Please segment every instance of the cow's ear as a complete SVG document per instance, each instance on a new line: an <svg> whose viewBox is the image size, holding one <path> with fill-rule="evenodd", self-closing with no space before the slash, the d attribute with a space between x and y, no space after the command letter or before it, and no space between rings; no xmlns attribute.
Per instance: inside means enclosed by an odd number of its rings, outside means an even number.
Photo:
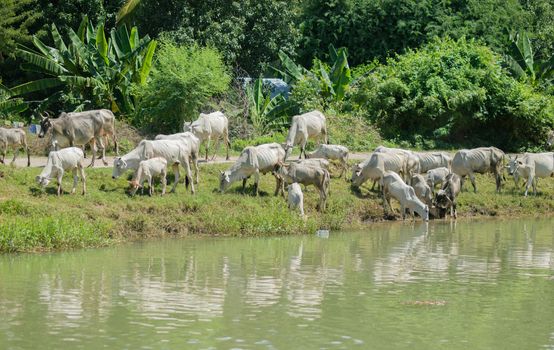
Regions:
<svg viewBox="0 0 554 350"><path fill-rule="evenodd" d="M224 173L224 171L220 171L220 175L223 175Z"/></svg>

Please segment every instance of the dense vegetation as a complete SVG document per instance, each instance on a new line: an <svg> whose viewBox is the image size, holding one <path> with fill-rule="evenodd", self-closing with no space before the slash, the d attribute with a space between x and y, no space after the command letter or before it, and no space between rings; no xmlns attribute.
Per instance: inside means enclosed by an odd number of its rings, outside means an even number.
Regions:
<svg viewBox="0 0 554 350"><path fill-rule="evenodd" d="M372 139L376 131L387 141L424 148L493 144L509 151L541 149L549 128L554 127L553 87L554 47L554 5L551 0L393 0L371 1L367 0L217 1L202 2L182 0L82 0L53 2L42 0L5 1L0 11L0 118L30 122L45 110L54 113L93 108L110 108L122 119L147 133L179 131L183 120L192 120L200 113L222 108L231 118L231 135L241 139L279 138L292 115L316 108L334 116L339 134L352 125L359 125ZM292 87L287 95L273 96L260 78L281 77ZM363 147L366 134L358 132L344 142L355 149ZM252 83L243 83L242 77L252 77Z"/></svg>

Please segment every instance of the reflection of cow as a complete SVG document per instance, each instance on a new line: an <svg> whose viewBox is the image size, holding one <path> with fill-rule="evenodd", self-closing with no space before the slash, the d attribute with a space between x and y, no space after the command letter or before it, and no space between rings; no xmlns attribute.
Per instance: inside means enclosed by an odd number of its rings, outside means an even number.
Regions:
<svg viewBox="0 0 554 350"><path fill-rule="evenodd" d="M115 117L111 111L106 109L101 109L75 113L61 113L59 117L55 119L51 119L48 117L42 117L40 122L41 130L38 136L42 139L50 128L52 131L52 145L55 151L62 145L68 145L72 147L76 145L85 145L91 142L93 155L90 166L94 166L96 154L97 143L102 151L102 155L101 159L106 166L108 164L105 158L105 146L103 142L106 136L112 135L116 149L116 154L118 151L118 146L115 134Z"/></svg>
<svg viewBox="0 0 554 350"><path fill-rule="evenodd" d="M452 171L461 177L461 186L463 187L465 176L469 176L475 192L477 192L475 181L475 173L494 173L496 178L496 191L500 193L501 187L503 166L504 152L495 147L482 147L480 148L472 149L468 150L466 149L458 151L454 156L452 163Z"/></svg>
<svg viewBox="0 0 554 350"><path fill-rule="evenodd" d="M8 147L12 147L14 150L14 156L12 162L13 165L18 155L20 147L24 147L27 154L28 162L27 166L30 166L30 158L29 149L26 140L26 136L25 132L21 129L12 129L0 128L0 145L2 153L2 158L0 161L0 163L4 164L7 151Z"/></svg>

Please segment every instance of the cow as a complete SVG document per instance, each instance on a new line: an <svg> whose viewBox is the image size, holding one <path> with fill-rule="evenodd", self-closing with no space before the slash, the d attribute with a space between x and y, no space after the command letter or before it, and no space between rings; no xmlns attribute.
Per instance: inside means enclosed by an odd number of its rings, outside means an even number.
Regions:
<svg viewBox="0 0 554 350"><path fill-rule="evenodd" d="M36 178L37 183L43 187L45 187L49 184L51 177L56 177L58 186L57 189L57 195L60 196L62 192L62 179L65 171L71 170L73 174L73 186L71 192L73 194L75 193L78 180L77 171L79 171L83 185L82 195L86 195L86 178L83 165L84 159L84 154L81 148L74 147L70 147L55 151L51 151L48 156L46 165L40 174Z"/></svg>
<svg viewBox="0 0 554 350"><path fill-rule="evenodd" d="M199 170L198 163L200 147L200 140L193 133L189 132L185 132L181 133L172 134L168 135L160 134L155 137L155 140L180 140L184 142L187 148L191 155L191 165L194 169L195 173L195 184L198 184L199 180Z"/></svg>
<svg viewBox="0 0 554 350"><path fill-rule="evenodd" d="M450 173L445 180L441 188L437 193L435 197L434 204L436 208L438 208L439 213L438 216L441 217L446 217L446 214L450 208L450 216L456 218L457 218L457 205L456 201L457 197L461 190L462 184L460 176L454 173Z"/></svg>
<svg viewBox="0 0 554 350"><path fill-rule="evenodd" d="M13 148L14 152L14 156L12 160L11 164L14 164L17 157L19 153L20 148L24 148L27 154L28 163L27 164L28 168L30 165L30 157L29 148L26 139L26 134L24 130L20 129L12 129L0 128L0 145L2 152L2 158L0 161L0 163L4 164L7 151L8 147Z"/></svg>
<svg viewBox="0 0 554 350"><path fill-rule="evenodd" d="M354 187L359 187L368 180L374 180L374 185L383 175L385 171L392 171L403 174L404 170L405 159L401 155L390 153L372 153L365 161L353 167L353 171L351 179L351 182Z"/></svg>
<svg viewBox="0 0 554 350"><path fill-rule="evenodd" d="M402 219L405 220L405 212L407 208L413 216L414 211L425 221L429 221L429 207L420 200L416 195L413 187L407 185L397 173L390 171L386 171L380 180L383 196L383 203L384 211L387 212L387 205L394 214L390 201L391 196L400 202Z"/></svg>
<svg viewBox="0 0 554 350"><path fill-rule="evenodd" d="M441 167L429 170L428 170L425 176L427 183L430 187L433 194L434 194L435 188L436 185L444 183L444 182L446 178L451 172L448 167Z"/></svg>
<svg viewBox="0 0 554 350"><path fill-rule="evenodd" d="M259 175L268 173L273 171L276 165L284 161L285 155L285 151L281 145L277 143L270 143L257 146L249 146L244 149L235 163L228 170L220 172L220 192L224 193L227 188L234 182L242 179L242 189L244 193L247 179L254 174L255 190L255 195L258 196L259 179ZM277 195L282 185L279 175L273 174L276 179L276 184L275 195Z"/></svg>
<svg viewBox="0 0 554 350"><path fill-rule="evenodd" d="M313 185L320 191L320 199L317 208L321 212L325 210L327 198L329 193L330 177L328 170L320 167L311 165L294 163L287 164L279 163L275 168L274 174L281 177L284 183L298 183L306 186Z"/></svg>
<svg viewBox="0 0 554 350"><path fill-rule="evenodd" d="M430 170L438 168L443 167L450 169L451 168L452 158L451 156L444 152L413 152L413 154L417 159L417 172L421 174L425 174Z"/></svg>
<svg viewBox="0 0 554 350"><path fill-rule="evenodd" d="M300 159L291 161L291 163L294 163L306 165L317 166L329 170L330 163L327 159L321 158L310 158L308 159Z"/></svg>
<svg viewBox="0 0 554 350"><path fill-rule="evenodd" d="M402 166L402 171L405 181L408 183L413 175L419 172L418 158L414 154L412 151L395 148L390 148L383 146L379 146L373 151L376 153L381 153L394 154L402 158L403 165Z"/></svg>
<svg viewBox="0 0 554 350"><path fill-rule="evenodd" d="M214 159L219 148L222 137L226 147L226 160L229 160L229 150L230 144L228 132L229 126L228 118L220 111L217 111L209 114L200 113L199 118L192 122L184 122L183 131L186 132L191 132L200 140L200 144L206 142L206 151L205 160L208 161L208 152L211 140L215 140L217 142L215 147L213 159Z"/></svg>
<svg viewBox="0 0 554 350"><path fill-rule="evenodd" d="M552 147L554 144L554 130L551 130L548 135L547 141L547 145L550 147Z"/></svg>
<svg viewBox="0 0 554 350"><path fill-rule="evenodd" d="M432 191L425 178L421 174L417 174L412 176L411 181L411 185L414 189L416 196L429 207L432 207L433 197Z"/></svg>
<svg viewBox="0 0 554 350"><path fill-rule="evenodd" d="M348 167L348 163L349 151L347 147L340 145L334 145L320 144L316 150L310 153L305 153L305 158L309 159L312 158L322 158L330 160L338 160L340 163L341 172L339 176L340 178L344 174L346 180Z"/></svg>
<svg viewBox="0 0 554 350"><path fill-rule="evenodd" d="M462 190L464 182L466 176L469 176L475 192L477 192L477 188L475 182L475 173L485 174L484 173L494 173L496 180L496 191L500 193L502 182L503 161L505 155L503 151L495 147L479 147L481 148L469 149L464 149L457 152L454 156L452 163L452 171L461 177Z"/></svg>
<svg viewBox="0 0 554 350"><path fill-rule="evenodd" d="M145 181L148 181L149 191L148 193L151 197L154 191L153 187L152 182L154 176L160 176L162 185L162 196L165 195L167 182L166 178L167 172L167 160L163 158L159 157L149 159L139 162L139 166L132 179L129 183L131 188L130 195L133 196L140 187L143 194L143 185Z"/></svg>
<svg viewBox="0 0 554 350"><path fill-rule="evenodd" d="M301 188L299 184L295 182L287 186L288 193L287 202L289 210L293 210L297 208L299 209L301 217L305 218L303 203L303 194Z"/></svg>
<svg viewBox="0 0 554 350"><path fill-rule="evenodd" d="M521 159L516 156L508 165L510 174L520 176L528 180L527 181L524 197L528 195L528 191L531 185L533 186L533 192L536 196L536 188L537 178L545 178L554 176L554 152L547 152L543 153L525 153Z"/></svg>
<svg viewBox="0 0 554 350"><path fill-rule="evenodd" d="M112 176L114 180L130 169L137 170L141 161L156 157L160 157L166 160L168 165L172 165L175 176L175 181L171 190L173 194L180 179L179 164L186 170L186 185L190 185L192 194L195 194L194 182L193 184L190 168L190 160L191 156L188 150L182 141L178 140L142 140L137 147L122 157L116 157L114 160Z"/></svg>
<svg viewBox="0 0 554 350"><path fill-rule="evenodd" d="M321 140L326 144L328 143L328 139L326 123L326 117L319 111L316 110L302 114L294 116L289 130L284 148L286 152L286 160L290 155L292 148L296 145L300 145L300 153L299 160L303 153L306 157L305 148L309 139L314 139L318 144Z"/></svg>
<svg viewBox="0 0 554 350"><path fill-rule="evenodd" d="M57 151L60 145L67 144L72 147L76 145L85 145L91 142L93 156L89 166L94 166L96 155L96 143L100 146L102 153L101 159L106 166L108 164L105 158L105 147L102 140L108 135L112 135L115 143L116 151L118 151L118 147L117 140L115 136L115 117L111 111L106 109L101 109L75 113L61 113L57 119L51 119L48 115L47 117L41 116L39 138L43 138L50 129L52 130L52 148Z"/></svg>

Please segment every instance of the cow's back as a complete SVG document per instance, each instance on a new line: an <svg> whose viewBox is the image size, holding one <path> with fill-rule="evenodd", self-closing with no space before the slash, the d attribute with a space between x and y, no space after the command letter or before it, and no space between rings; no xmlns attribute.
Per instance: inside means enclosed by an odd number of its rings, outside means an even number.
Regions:
<svg viewBox="0 0 554 350"><path fill-rule="evenodd" d="M524 155L522 161L525 165L529 167L533 167L536 175L540 177L547 177L554 173L554 152L545 152L541 153L528 153Z"/></svg>
<svg viewBox="0 0 554 350"><path fill-rule="evenodd" d="M259 170L263 173L269 172L273 170L275 165L279 163L284 161L285 152L281 145L275 143L270 144L265 144L256 146L256 152Z"/></svg>

